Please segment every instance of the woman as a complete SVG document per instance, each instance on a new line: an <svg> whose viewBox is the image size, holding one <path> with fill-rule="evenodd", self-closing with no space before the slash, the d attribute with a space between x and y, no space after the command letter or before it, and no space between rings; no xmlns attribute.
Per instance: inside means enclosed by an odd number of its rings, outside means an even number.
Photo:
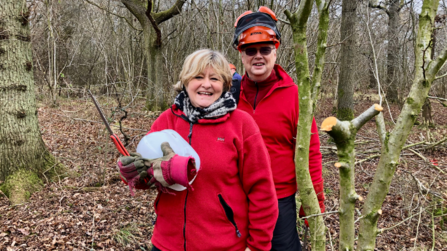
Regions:
<svg viewBox="0 0 447 251"><path fill-rule="evenodd" d="M154 204L157 217L152 239L155 250L270 250L272 236L278 213L276 196L270 166L270 160L259 130L253 119L246 113L236 109L236 104L229 90L232 80L229 64L221 53L204 49L193 53L186 58L176 88L179 93L173 106L162 114L153 124L149 133L169 129L175 130L193 147L200 157L201 163L200 170L193 184L194 190L175 191L171 190L167 193L160 192Z"/></svg>

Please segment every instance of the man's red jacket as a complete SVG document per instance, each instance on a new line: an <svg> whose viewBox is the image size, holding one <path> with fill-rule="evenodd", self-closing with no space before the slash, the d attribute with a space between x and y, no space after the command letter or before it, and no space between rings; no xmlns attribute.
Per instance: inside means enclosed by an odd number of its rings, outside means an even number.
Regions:
<svg viewBox="0 0 447 251"><path fill-rule="evenodd" d="M245 111L251 115L259 126L261 133L270 155L272 171L277 195L278 199L287 197L295 193L297 189L294 158L299 111L298 106L298 88L291 77L285 72L281 66L275 65L271 75L265 80L261 82L254 82L245 74L242 79L240 100L237 108ZM316 193L320 203L320 207L324 212L324 200L322 170L322 156L320 150L320 144L316 122L314 118L312 125L309 155L309 170Z"/></svg>

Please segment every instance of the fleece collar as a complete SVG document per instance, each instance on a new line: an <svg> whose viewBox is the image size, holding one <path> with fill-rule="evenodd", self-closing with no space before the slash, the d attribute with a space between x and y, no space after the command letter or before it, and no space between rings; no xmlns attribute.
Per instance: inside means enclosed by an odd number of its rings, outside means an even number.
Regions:
<svg viewBox="0 0 447 251"><path fill-rule="evenodd" d="M243 80L247 85L251 85L253 86L257 85L260 86L264 86L273 85L274 88L281 87L286 87L290 86L295 85L293 81L293 80L281 66L277 64L275 64L273 69L272 72L268 78L262 81L258 82L251 80L247 72L244 76Z"/></svg>
<svg viewBox="0 0 447 251"><path fill-rule="evenodd" d="M218 118L207 118L197 119L199 120L195 123L198 124L213 124L222 123L229 119L231 112L228 113ZM191 123L188 119L187 117L182 110L180 110L174 103L171 108L171 112L176 116L184 120L189 123Z"/></svg>

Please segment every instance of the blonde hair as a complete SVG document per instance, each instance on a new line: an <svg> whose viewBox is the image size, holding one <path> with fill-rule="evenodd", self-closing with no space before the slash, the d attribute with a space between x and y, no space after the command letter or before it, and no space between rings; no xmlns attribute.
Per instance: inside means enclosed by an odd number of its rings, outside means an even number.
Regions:
<svg viewBox="0 0 447 251"><path fill-rule="evenodd" d="M219 52L208 49L202 49L196 51L191 54L186 58L179 76L179 80L174 86L175 90L179 92L182 91L183 87L186 87L191 80L205 70L205 68L210 67L213 69L223 82L223 91L225 92L229 90L232 84L232 77L230 68L228 62L224 56Z"/></svg>

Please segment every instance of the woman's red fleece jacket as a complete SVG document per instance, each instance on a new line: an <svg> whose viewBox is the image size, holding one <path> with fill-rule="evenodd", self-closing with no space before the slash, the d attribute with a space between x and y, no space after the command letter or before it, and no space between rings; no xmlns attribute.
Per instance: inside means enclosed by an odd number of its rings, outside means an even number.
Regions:
<svg viewBox="0 0 447 251"><path fill-rule="evenodd" d="M252 250L270 250L274 227L276 223L278 215L277 199L272 176L269 156L258 127L251 117L243 111L236 110L217 119L201 119L197 124L191 124L180 117L183 113L174 106L170 109L161 114L152 126L150 132L160 131L166 129L173 129L191 144L200 157L201 165L197 177L193 183L193 191L172 191L175 195L159 193L154 205L157 216L152 242L156 247L162 250L243 250L248 247Z"/></svg>
<svg viewBox="0 0 447 251"><path fill-rule="evenodd" d="M298 88L291 77L285 72L281 66L275 65L271 75L265 80L261 82L254 82L245 74L242 79L240 100L238 105L238 109L245 111L252 116L260 128L261 133L270 155L273 175L277 195L278 199L287 197L295 193L297 189L294 158L299 110L298 101ZM309 170L316 193L320 203L320 207L324 212L324 200L322 170L322 156L320 150L320 144L317 125L314 118L311 129L311 137L309 153Z"/></svg>

